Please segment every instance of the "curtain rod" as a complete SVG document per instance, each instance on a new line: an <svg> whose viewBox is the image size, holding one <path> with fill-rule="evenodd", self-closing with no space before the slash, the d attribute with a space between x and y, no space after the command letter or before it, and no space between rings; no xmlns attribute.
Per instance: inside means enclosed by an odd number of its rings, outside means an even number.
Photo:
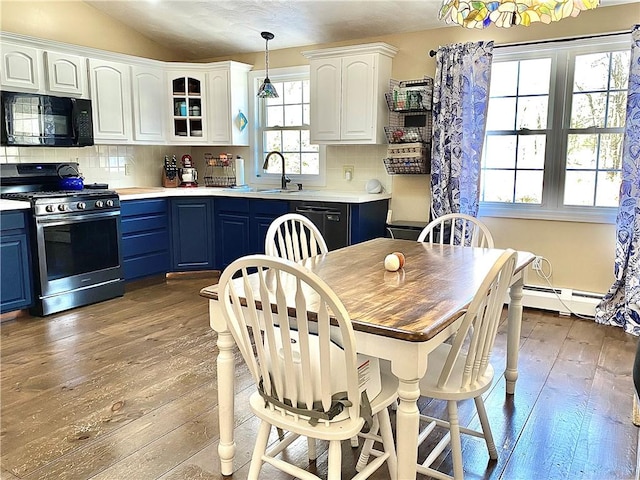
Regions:
<svg viewBox="0 0 640 480"><path fill-rule="evenodd" d="M538 45L543 44L563 42L572 41L583 40L595 38L600 38L612 36L616 36L621 34L628 33L624 31L617 32L604 34L583 36L570 38L527 42L496 45L495 44L494 48L498 48L515 46L519 46ZM429 54L432 58L437 54L437 50L430 50Z"/></svg>

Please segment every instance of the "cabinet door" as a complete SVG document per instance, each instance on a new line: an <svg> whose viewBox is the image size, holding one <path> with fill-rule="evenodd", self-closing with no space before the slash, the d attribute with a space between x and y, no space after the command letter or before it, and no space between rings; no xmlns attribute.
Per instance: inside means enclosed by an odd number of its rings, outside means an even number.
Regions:
<svg viewBox="0 0 640 480"><path fill-rule="evenodd" d="M99 60L89 59L91 96L93 104L94 139L96 143L121 142L130 141L132 137L132 129L130 67L123 64Z"/></svg>
<svg viewBox="0 0 640 480"><path fill-rule="evenodd" d="M376 110L377 101L374 97L375 54L364 54L345 57L342 61L342 101L340 131L340 139L345 140L366 140L370 141L375 138L373 114Z"/></svg>
<svg viewBox="0 0 640 480"><path fill-rule="evenodd" d="M0 46L0 54L2 58L2 64L0 70L0 83L2 87L17 88L23 90L36 91L41 88L40 72L41 68L40 51L33 48L3 43Z"/></svg>
<svg viewBox="0 0 640 480"><path fill-rule="evenodd" d="M311 130L310 134L312 143L340 140L341 102L341 68L342 62L340 58L330 58L310 61L310 72Z"/></svg>
<svg viewBox="0 0 640 480"><path fill-rule="evenodd" d="M205 75L199 72L173 72L168 75L168 84L171 101L170 107L171 118L169 130L169 139L176 142L204 142L207 138L207 124L206 120L207 110L204 91L205 87Z"/></svg>
<svg viewBox="0 0 640 480"><path fill-rule="evenodd" d="M88 93L87 83L86 62L85 58L77 56L52 52L45 52L45 62L47 77L47 88L50 92L78 96L86 97Z"/></svg>
<svg viewBox="0 0 640 480"><path fill-rule="evenodd" d="M143 67L132 67L132 74L133 98L133 127L134 139L137 141L151 141L164 143L165 94L164 77L164 73L162 70Z"/></svg>
<svg viewBox="0 0 640 480"><path fill-rule="evenodd" d="M267 231L273 221L280 216L289 212L289 202L280 200L273 200L251 199L250 204L250 222L251 226L250 237L250 245L251 253L265 253L265 240Z"/></svg>
<svg viewBox="0 0 640 480"><path fill-rule="evenodd" d="M215 220L216 244L216 268L223 269L227 267L231 262L240 257L249 254L250 250L249 240L250 236L250 226L249 199L243 198L227 198L224 197L216 199Z"/></svg>
<svg viewBox="0 0 640 480"><path fill-rule="evenodd" d="M172 244L173 252L172 259L173 269L177 271L196 270L206 270L214 268L214 247L212 223L213 215L213 201L207 198L199 199L188 199L172 200Z"/></svg>
<svg viewBox="0 0 640 480"><path fill-rule="evenodd" d="M208 73L208 99L209 111L208 115L209 127L209 141L215 143L227 144L228 145L232 144L231 133L231 125L230 96L229 73L228 69L222 69L213 71Z"/></svg>
<svg viewBox="0 0 640 480"><path fill-rule="evenodd" d="M26 233L21 233L17 230L14 230L15 234L2 235L0 242L0 279L0 313L26 308L31 305L32 301L31 275L28 238ZM24 214L11 212L2 215L2 229L20 229L24 231L25 225Z"/></svg>

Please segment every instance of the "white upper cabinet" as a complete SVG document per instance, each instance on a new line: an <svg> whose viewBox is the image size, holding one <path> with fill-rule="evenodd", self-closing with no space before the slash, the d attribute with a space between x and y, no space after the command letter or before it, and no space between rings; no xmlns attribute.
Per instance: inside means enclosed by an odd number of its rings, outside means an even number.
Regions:
<svg viewBox="0 0 640 480"><path fill-rule="evenodd" d="M330 144L378 144L386 143L384 128L388 120L388 110L383 93L388 90L393 57L397 52L396 48L384 43L374 43L356 46L326 49L302 52L310 61L311 119L311 142Z"/></svg>
<svg viewBox="0 0 640 480"><path fill-rule="evenodd" d="M205 87L205 73L198 71L168 71L167 76L167 82L169 90L170 114L169 140L174 142L203 143L207 140L206 119L207 109Z"/></svg>
<svg viewBox="0 0 640 480"><path fill-rule="evenodd" d="M166 98L165 75L163 70L150 67L134 66L132 70L133 126L133 137L136 142L153 143L165 143L165 111Z"/></svg>
<svg viewBox="0 0 640 480"><path fill-rule="evenodd" d="M130 65L94 59L89 59L90 92L92 101L94 132L94 142L99 143L129 143L132 138L132 126Z"/></svg>
<svg viewBox="0 0 640 480"><path fill-rule="evenodd" d="M37 91L41 89L42 85L41 73L42 69L41 51L34 48L2 42L0 45L0 52L2 59L2 65L0 71L0 85L4 88L12 89L17 89L25 91Z"/></svg>
<svg viewBox="0 0 640 480"><path fill-rule="evenodd" d="M88 93L87 82L87 73L86 58L77 56L48 51L45 51L45 61L47 85L47 90L54 94L63 94L71 96L77 96L86 97Z"/></svg>
<svg viewBox="0 0 640 480"><path fill-rule="evenodd" d="M248 128L241 127L237 120L240 113L247 115L248 99L248 75L251 65L234 62L220 62L207 71L207 88L208 122L209 128L208 143L219 145L248 145Z"/></svg>

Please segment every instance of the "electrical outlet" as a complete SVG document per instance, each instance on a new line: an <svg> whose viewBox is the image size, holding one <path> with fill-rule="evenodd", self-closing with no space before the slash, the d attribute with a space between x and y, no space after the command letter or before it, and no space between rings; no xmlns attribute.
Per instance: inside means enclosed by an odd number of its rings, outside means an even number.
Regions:
<svg viewBox="0 0 640 480"><path fill-rule="evenodd" d="M541 256L536 256L533 261L532 264L532 269L535 271L542 271L542 265L543 257Z"/></svg>
<svg viewBox="0 0 640 480"><path fill-rule="evenodd" d="M343 178L348 181L350 181L353 179L354 171L354 166L352 165L344 165L343 168Z"/></svg>
<svg viewBox="0 0 640 480"><path fill-rule="evenodd" d="M129 164L125 164L124 166L124 170L125 176L130 176L132 174L131 169L131 165Z"/></svg>

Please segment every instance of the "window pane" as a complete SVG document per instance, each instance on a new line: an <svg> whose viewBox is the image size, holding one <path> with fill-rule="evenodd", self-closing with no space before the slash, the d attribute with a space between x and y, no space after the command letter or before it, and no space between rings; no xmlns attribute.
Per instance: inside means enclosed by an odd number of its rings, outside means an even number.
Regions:
<svg viewBox="0 0 640 480"><path fill-rule="evenodd" d="M283 85L285 85L283 95L284 99L283 100L285 104L300 104L302 101L302 81L296 81L294 82L287 82Z"/></svg>
<svg viewBox="0 0 640 480"><path fill-rule="evenodd" d="M630 61L630 51L625 51L613 52L612 56L611 77L610 89L618 89L626 91L628 88L628 80Z"/></svg>
<svg viewBox="0 0 640 480"><path fill-rule="evenodd" d="M545 157L546 135L520 135L518 138L518 151L517 164L518 168L524 168L543 169Z"/></svg>
<svg viewBox="0 0 640 480"><path fill-rule="evenodd" d="M515 118L516 98L492 98L489 103L486 130L514 130L515 126Z"/></svg>
<svg viewBox="0 0 640 480"><path fill-rule="evenodd" d="M266 126L269 127L284 126L283 110L282 106L268 106L266 109L267 122Z"/></svg>
<svg viewBox="0 0 640 480"><path fill-rule="evenodd" d="M289 153L285 155L285 159L286 173L293 174L300 174L300 153Z"/></svg>
<svg viewBox="0 0 640 480"><path fill-rule="evenodd" d="M595 171L586 172L582 171L566 171L564 205L588 206L592 206L594 201L595 177L596 179Z"/></svg>
<svg viewBox="0 0 640 480"><path fill-rule="evenodd" d="M571 128L604 127L607 93L579 93L573 95L571 120L570 124Z"/></svg>
<svg viewBox="0 0 640 480"><path fill-rule="evenodd" d="M616 172L598 172L598 181L596 193L596 206L613 207L617 207L619 204L619 195L621 180L621 175L620 170Z"/></svg>
<svg viewBox="0 0 640 480"><path fill-rule="evenodd" d="M539 97L520 97L518 101L517 124L517 129L523 128L536 129L543 129L547 127L548 96L543 96Z"/></svg>
<svg viewBox="0 0 640 480"><path fill-rule="evenodd" d="M519 170L517 174L516 183L515 201L518 203L540 204L542 199L543 177L543 171L523 171Z"/></svg>
<svg viewBox="0 0 640 480"><path fill-rule="evenodd" d="M310 103L310 84L309 80L306 80L302 82L303 94L303 103Z"/></svg>
<svg viewBox="0 0 640 480"><path fill-rule="evenodd" d="M286 121L285 126L302 126L302 106L299 104L296 105L289 105L284 107L285 111L285 117Z"/></svg>
<svg viewBox="0 0 640 480"><path fill-rule="evenodd" d="M609 101L607 117L607 127L613 128L618 127L624 127L626 119L626 114L627 92L612 92L609 96Z"/></svg>
<svg viewBox="0 0 640 480"><path fill-rule="evenodd" d="M264 137L265 153L275 150L281 151L282 147L282 135L280 131L268 131L264 133Z"/></svg>
<svg viewBox="0 0 640 480"><path fill-rule="evenodd" d="M596 166L598 135L592 134L574 134L568 136L567 161L567 168L595 168Z"/></svg>
<svg viewBox="0 0 640 480"><path fill-rule="evenodd" d="M310 108L308 104L304 104L306 105L303 105L303 125L310 125Z"/></svg>
<svg viewBox="0 0 640 480"><path fill-rule="evenodd" d="M621 169L622 161L623 138L623 134L600 134L600 160L599 165L601 169Z"/></svg>
<svg viewBox="0 0 640 480"><path fill-rule="evenodd" d="M551 59L549 58L523 61L520 64L519 86L518 91L518 95L549 94Z"/></svg>
<svg viewBox="0 0 640 480"><path fill-rule="evenodd" d="M300 131L282 131L283 147L283 152L299 152L301 148L300 137Z"/></svg>
<svg viewBox="0 0 640 480"><path fill-rule="evenodd" d="M319 174L319 153L315 153L302 153L301 158L302 162L301 171L302 174Z"/></svg>
<svg viewBox="0 0 640 480"><path fill-rule="evenodd" d="M513 202L514 182L514 173L510 170L506 171L502 170L484 170L482 174L483 178L483 201L505 202L509 203Z"/></svg>
<svg viewBox="0 0 640 480"><path fill-rule="evenodd" d="M517 91L518 65L517 60L512 62L496 62L492 65L490 88L490 96L501 96L516 95Z"/></svg>
<svg viewBox="0 0 640 480"><path fill-rule="evenodd" d="M307 130L303 130L299 133L301 133L301 149L304 151L318 152L319 150L319 145L315 144L310 144L310 132Z"/></svg>
<svg viewBox="0 0 640 480"><path fill-rule="evenodd" d="M486 136L485 145L485 164L486 168L515 168L516 150L516 136L513 135L507 136L496 135Z"/></svg>
<svg viewBox="0 0 640 480"><path fill-rule="evenodd" d="M601 53L585 55L578 55L575 60L574 83L573 92L579 92L590 91L607 89L609 74L609 53Z"/></svg>

